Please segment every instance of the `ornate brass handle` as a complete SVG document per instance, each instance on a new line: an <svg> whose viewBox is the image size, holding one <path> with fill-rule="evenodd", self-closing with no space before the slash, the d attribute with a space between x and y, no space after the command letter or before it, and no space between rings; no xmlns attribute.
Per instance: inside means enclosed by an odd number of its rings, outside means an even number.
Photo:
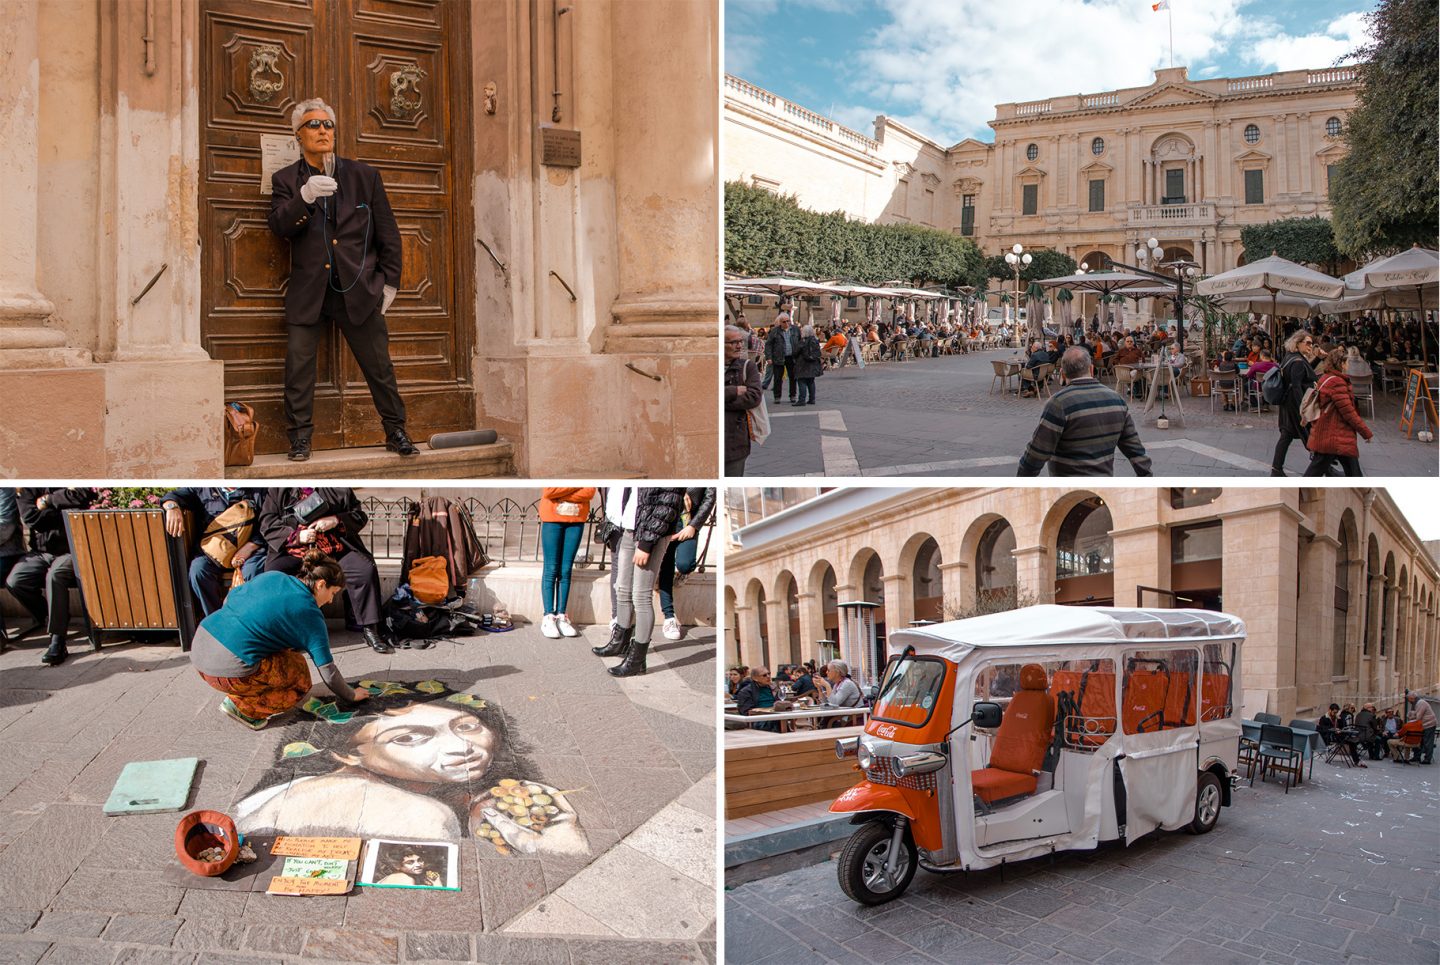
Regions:
<svg viewBox="0 0 1440 965"><path fill-rule="evenodd" d="M254 99L261 102L268 102L284 87L285 78L278 65L281 49L274 45L263 45L255 48L249 61L249 91ZM266 73L278 78L274 80L261 79Z"/></svg>
<svg viewBox="0 0 1440 965"><path fill-rule="evenodd" d="M392 92L391 109L392 115L398 118L412 118L419 112L422 104L422 96L419 86L420 81L429 75L416 64L408 64L390 73L390 87Z"/></svg>

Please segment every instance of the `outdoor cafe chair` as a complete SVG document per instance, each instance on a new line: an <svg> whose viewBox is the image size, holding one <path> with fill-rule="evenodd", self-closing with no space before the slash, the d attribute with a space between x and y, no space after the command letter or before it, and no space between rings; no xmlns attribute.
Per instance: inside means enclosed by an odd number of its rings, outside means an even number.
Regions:
<svg viewBox="0 0 1440 965"><path fill-rule="evenodd" d="M1293 746L1293 731L1276 723L1262 723L1260 742L1257 750L1258 766L1263 783L1267 771L1276 770L1285 773L1285 793L1287 794L1293 778L1299 780L1303 767L1303 757ZM1255 767L1250 772L1250 786L1253 787Z"/></svg>
<svg viewBox="0 0 1440 965"><path fill-rule="evenodd" d="M1279 725L1282 719L1277 715L1272 714L1265 712L1260 712L1255 714L1254 719L1261 724L1272 724Z"/></svg>
<svg viewBox="0 0 1440 965"><path fill-rule="evenodd" d="M1113 368L1116 392L1128 401L1133 390L1138 381L1135 368L1128 364L1115 364Z"/></svg>
<svg viewBox="0 0 1440 965"><path fill-rule="evenodd" d="M1021 369L1020 380L1022 391L1028 385L1034 389L1037 398L1050 394L1049 380L1055 368L1054 363L1045 363L1033 369Z"/></svg>
<svg viewBox="0 0 1440 965"><path fill-rule="evenodd" d="M1212 414L1215 410L1215 404L1218 399L1227 404L1233 406L1238 412L1239 406L1239 387L1240 377L1232 373L1228 373L1215 376L1210 397Z"/></svg>
<svg viewBox="0 0 1440 965"><path fill-rule="evenodd" d="M1352 728L1335 731L1332 741L1326 749L1325 760L1326 764L1337 764L1342 763L1347 767L1354 767L1356 763L1349 752L1349 746L1352 742L1358 746L1358 731Z"/></svg>
<svg viewBox="0 0 1440 965"><path fill-rule="evenodd" d="M1262 379L1247 377L1245 381L1245 395L1247 406L1251 411L1260 412L1268 411L1268 404L1264 401Z"/></svg>
<svg viewBox="0 0 1440 965"><path fill-rule="evenodd" d="M993 372L992 383L990 389L990 394L993 394L996 382L1000 380L1002 387L1002 394L1009 392L1009 383L1012 375L1008 363L1003 360L991 360Z"/></svg>
<svg viewBox="0 0 1440 965"><path fill-rule="evenodd" d="M1357 409L1363 401L1369 408L1369 415L1371 420L1375 419L1374 400L1374 387L1373 376L1353 377L1351 377L1352 390Z"/></svg>

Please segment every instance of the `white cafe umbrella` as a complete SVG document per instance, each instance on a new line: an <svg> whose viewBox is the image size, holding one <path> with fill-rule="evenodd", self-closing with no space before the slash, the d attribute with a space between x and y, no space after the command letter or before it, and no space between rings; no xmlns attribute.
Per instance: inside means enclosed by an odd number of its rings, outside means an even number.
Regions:
<svg viewBox="0 0 1440 965"><path fill-rule="evenodd" d="M1345 276L1345 296L1331 309L1342 312L1377 308L1433 310L1437 307L1437 291L1440 287L1440 252L1415 246L1410 249L1389 257L1379 259ZM1421 318L1421 355L1425 354L1426 326Z"/></svg>
<svg viewBox="0 0 1440 965"><path fill-rule="evenodd" d="M1195 282L1194 290L1197 295L1224 297L1247 297L1268 299L1273 337L1278 338L1277 316L1279 296L1283 294L1312 299L1335 299L1344 292L1345 282L1273 254L1268 257Z"/></svg>

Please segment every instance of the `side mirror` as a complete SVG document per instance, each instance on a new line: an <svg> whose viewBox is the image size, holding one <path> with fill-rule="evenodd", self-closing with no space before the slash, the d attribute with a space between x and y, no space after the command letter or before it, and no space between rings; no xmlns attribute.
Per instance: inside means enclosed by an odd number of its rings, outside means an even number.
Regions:
<svg viewBox="0 0 1440 965"><path fill-rule="evenodd" d="M980 702L973 705L971 720L976 727L991 729L1001 725L1003 714L1003 709L998 703L990 702Z"/></svg>

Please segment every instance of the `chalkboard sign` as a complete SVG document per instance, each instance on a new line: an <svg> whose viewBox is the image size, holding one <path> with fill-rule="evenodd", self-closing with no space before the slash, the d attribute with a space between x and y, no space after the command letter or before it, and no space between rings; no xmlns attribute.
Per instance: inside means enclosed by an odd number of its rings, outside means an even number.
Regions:
<svg viewBox="0 0 1440 965"><path fill-rule="evenodd" d="M1430 390L1424 373L1419 369L1410 369L1408 373L1405 396L1402 405L1400 417L1400 427L1405 431L1407 439L1412 435L1417 406L1424 406L1423 412L1430 426L1436 426L1437 418L1434 403L1430 396Z"/></svg>

